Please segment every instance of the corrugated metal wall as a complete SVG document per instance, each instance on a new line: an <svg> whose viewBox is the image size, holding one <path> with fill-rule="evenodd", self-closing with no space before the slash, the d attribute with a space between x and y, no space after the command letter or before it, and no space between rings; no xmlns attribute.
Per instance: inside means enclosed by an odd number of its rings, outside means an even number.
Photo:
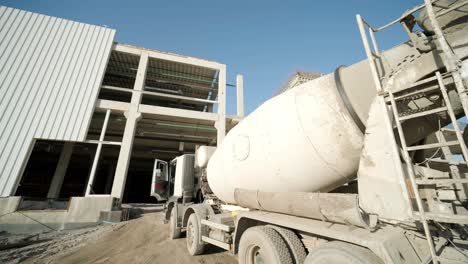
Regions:
<svg viewBox="0 0 468 264"><path fill-rule="evenodd" d="M34 138L74 141L81 141L85 138L114 38L115 30L4 7L0 7L0 196L12 196L22 169L22 165L29 153Z"/></svg>

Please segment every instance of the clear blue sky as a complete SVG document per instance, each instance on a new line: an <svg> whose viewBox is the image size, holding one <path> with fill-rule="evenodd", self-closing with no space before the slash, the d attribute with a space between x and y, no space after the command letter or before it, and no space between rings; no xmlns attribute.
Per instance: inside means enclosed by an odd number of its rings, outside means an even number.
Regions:
<svg viewBox="0 0 468 264"><path fill-rule="evenodd" d="M358 13L373 25L382 25L397 17L404 11L423 2L415 0L367 0L317 1L310 0L298 1L251 1L245 0L227 1L197 0L164 1L70 0L12 0L6 1L0 0L0 4L40 13L97 25L104 25L117 30L116 41L144 47L212 60L226 64L228 73L227 79L228 83L235 83L235 76L238 72L244 75L244 81L246 112L251 112L274 93L294 71L299 70L327 73L331 72L339 65L347 65L357 62L365 57L355 18ZM379 45L385 49L405 40L406 37L399 28L378 36ZM235 90L231 87L228 91L228 113L235 114Z"/></svg>

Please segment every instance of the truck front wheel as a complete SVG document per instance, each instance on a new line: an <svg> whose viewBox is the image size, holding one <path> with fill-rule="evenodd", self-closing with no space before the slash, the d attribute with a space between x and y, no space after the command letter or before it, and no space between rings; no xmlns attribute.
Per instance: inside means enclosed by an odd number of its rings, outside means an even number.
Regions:
<svg viewBox="0 0 468 264"><path fill-rule="evenodd" d="M181 228L179 227L177 227L177 211L176 213L177 208L175 206L171 209L170 220L170 239L175 239L180 238L181 234Z"/></svg>
<svg viewBox="0 0 468 264"><path fill-rule="evenodd" d="M203 253L204 247L206 245L201 242L201 235L200 228L197 217L193 212L189 217L187 224L186 233L186 238L187 248L190 254L194 256Z"/></svg>
<svg viewBox="0 0 468 264"><path fill-rule="evenodd" d="M271 263L292 264L293 260L287 245L281 236L272 228L264 226L257 226L247 229L241 236L239 244L238 258L240 264L252 264Z"/></svg>
<svg viewBox="0 0 468 264"><path fill-rule="evenodd" d="M376 255L369 250L365 248L351 244L343 242L337 241L333 241L324 244L309 252L304 264L340 264L344 263L355 264L377 264L384 263Z"/></svg>

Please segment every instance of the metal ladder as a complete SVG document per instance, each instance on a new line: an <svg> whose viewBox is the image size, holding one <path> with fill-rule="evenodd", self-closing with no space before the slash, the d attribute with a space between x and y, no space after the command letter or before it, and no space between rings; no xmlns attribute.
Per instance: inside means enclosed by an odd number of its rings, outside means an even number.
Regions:
<svg viewBox="0 0 468 264"><path fill-rule="evenodd" d="M456 179L462 179L458 165L461 165L461 163L449 162L448 165L451 176ZM462 191L458 194L459 199L464 199L466 200L468 198L466 194L468 193L464 190L468 190L468 185L466 184L458 184L454 183L455 187L456 188ZM452 161L454 160L452 150L451 152L450 147L441 147L442 152L444 157L445 157L445 160L449 160ZM443 143L446 142L446 139L443 132L448 130L440 130L435 133L437 140L438 141ZM427 160L430 162L434 162L436 160L429 160L431 159ZM468 165L466 162L463 162L464 165Z"/></svg>
<svg viewBox="0 0 468 264"><path fill-rule="evenodd" d="M395 94L390 91L384 90L377 68L376 61L380 59L380 54L374 34L395 24L403 20L422 8L426 8L427 13L434 31L437 42L442 51L443 62L448 72L452 77L465 114L468 113L468 98L467 91L460 74L460 66L456 57L448 44L438 23L431 4L437 1L425 0L425 3L410 10L397 19L382 27L376 29L371 26L358 15L357 20L365 50L367 55L377 93L391 103L392 112L397 128L402 150L402 155L407 167L407 172L411 185L410 191L414 196L417 206L417 213L413 213L415 219L417 219L422 223L426 239L428 243L433 263L438 263L441 259L437 254L436 250L428 222L428 220L439 222L464 224L468 224L468 217L452 214L444 214L425 212L423 201L419 192L419 186L428 184L447 183L459 184L468 183L468 179L461 179L458 174L451 169L452 173L452 179L444 179L422 180L416 179L416 175L414 165L410 153L412 151L437 148L445 148L452 146L459 145L462 151L465 162L468 161L468 152L467 147L464 141L445 86L444 81L440 72L436 72L435 76L417 83L424 83L422 84L437 80L437 86L443 98L444 106L438 108L427 110L404 116L401 116L398 111ZM447 142L444 140L438 143L414 146L407 146L406 140L402 126L402 122L409 119L420 117L441 112L447 112L453 125L456 135L457 140ZM374 51L371 50L365 29L367 27L372 43ZM427 88L412 93L411 95L427 92ZM462 5L466 4L468 1L463 1ZM404 98L406 96L401 96L396 99ZM455 4L459 7L461 4Z"/></svg>
<svg viewBox="0 0 468 264"><path fill-rule="evenodd" d="M468 224L468 220L466 216L459 217L457 214L441 214L425 212L418 190L418 186L432 184L464 184L468 183L468 179L461 179L457 173L451 172L452 179L417 179L410 153L411 151L439 148L446 148L452 146L459 146L463 153L464 161L468 160L468 150L463 138L462 133L460 129L444 83L440 72L436 72L436 77L441 94L443 98L444 106L407 115L402 116L398 111L396 101L404 97L395 97L394 92L388 91L388 97L390 102L402 149L403 158L407 166L409 179L410 179L413 191L418 207L418 216L421 221L424 219L434 220L438 222ZM446 141L442 139L437 143L411 146L407 146L406 140L402 126L402 122L411 119L433 114L441 112L447 112L453 125L456 136L456 140L452 141ZM453 163L449 160L445 160L450 164ZM445 158L450 158L446 154Z"/></svg>
<svg viewBox="0 0 468 264"><path fill-rule="evenodd" d="M429 219L437 222L464 224L468 224L468 220L466 216L462 216L454 214L446 214L426 212L424 206L419 190L419 186L430 184L459 184L468 183L468 179L455 178L455 174L452 173L452 179L417 179L414 165L411 157L410 152L418 150L441 148L459 145L461 149L465 160L468 160L468 151L464 141L445 86L442 79L440 72L436 72L437 81L442 95L445 106L429 110L419 112L409 115L401 116L398 110L396 100L394 95L391 91L387 91L390 102L394 120L396 124L402 150L403 159L407 167L407 172L411 185L411 192L414 196L417 206L417 212L413 216L422 223L426 238L428 242L433 262L436 263L439 258L437 255L428 222ZM440 112L447 112L453 125L457 139L453 141L435 143L422 145L408 146L406 142L404 131L402 127L402 122L410 119L433 114Z"/></svg>

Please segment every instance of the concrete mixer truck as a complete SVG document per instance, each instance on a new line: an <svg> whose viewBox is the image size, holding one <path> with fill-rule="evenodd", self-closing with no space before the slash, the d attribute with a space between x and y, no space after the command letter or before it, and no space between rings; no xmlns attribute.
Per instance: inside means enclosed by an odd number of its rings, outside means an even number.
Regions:
<svg viewBox="0 0 468 264"><path fill-rule="evenodd" d="M462 129L457 121L468 113L468 1L427 1L412 8L390 23L378 28L372 26L358 15L357 21L367 59L350 66L337 68L333 73L293 86L267 101L235 126L216 147L199 146L195 154L193 171L177 166L170 181L180 185L166 204L166 218L169 224L171 238L178 238L185 232L188 251L193 255L202 254L206 245L210 244L237 254L241 263L468 263L468 152ZM399 24L405 30L409 40L386 51L378 49L377 34ZM196 178L205 199L200 203L193 195ZM184 169L188 174L176 172Z"/></svg>

